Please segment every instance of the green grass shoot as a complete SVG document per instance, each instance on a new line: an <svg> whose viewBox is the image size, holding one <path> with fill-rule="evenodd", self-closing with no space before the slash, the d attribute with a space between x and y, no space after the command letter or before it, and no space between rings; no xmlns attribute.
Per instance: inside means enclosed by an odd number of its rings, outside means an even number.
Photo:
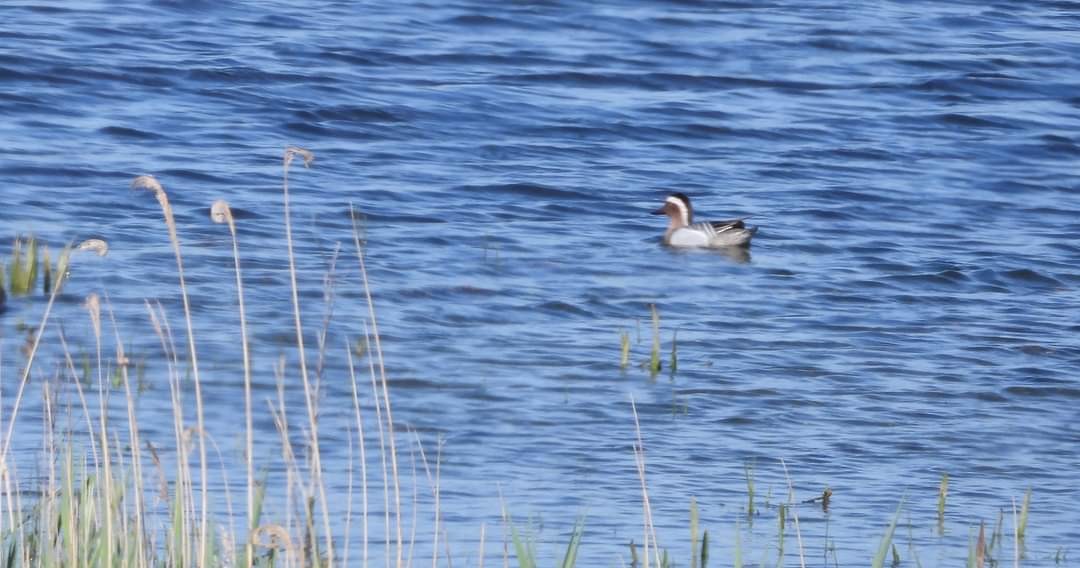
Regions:
<svg viewBox="0 0 1080 568"><path fill-rule="evenodd" d="M25 252L24 250L24 238L16 238L13 246L9 269L9 291L12 296L24 296L29 294L34 290L38 272L38 241L33 235L25 238Z"/></svg>
<svg viewBox="0 0 1080 568"><path fill-rule="evenodd" d="M748 522L752 524L752 520L755 513L755 499L754 478L753 465L749 462L744 465L744 470L747 489L747 512Z"/></svg>
<svg viewBox="0 0 1080 568"><path fill-rule="evenodd" d="M536 568L537 565L535 548L531 538L521 536L515 527L511 525L511 540L513 544L519 568Z"/></svg>
<svg viewBox="0 0 1080 568"><path fill-rule="evenodd" d="M704 530L702 538L700 552L700 568L707 568L708 561L709 557L709 534L707 530Z"/></svg>
<svg viewBox="0 0 1080 568"><path fill-rule="evenodd" d="M571 534L570 540L567 546L560 568L573 568L576 564L578 552L584 532L584 517L580 517L576 522Z"/></svg>
<svg viewBox="0 0 1080 568"><path fill-rule="evenodd" d="M999 514L993 530L992 530L990 542L988 546L988 554L993 555L998 547L1000 547L1003 541L1004 519L1004 511L999 509Z"/></svg>
<svg viewBox="0 0 1080 568"><path fill-rule="evenodd" d="M872 562L872 568L884 568L885 561L888 554L903 505L902 499L894 515L890 524L883 535L877 552Z"/></svg>
<svg viewBox="0 0 1080 568"><path fill-rule="evenodd" d="M1020 513L1019 520L1017 524L1017 538L1021 547L1023 548L1028 520L1032 491L1029 487L1026 493L1023 502Z"/></svg>
<svg viewBox="0 0 1080 568"><path fill-rule="evenodd" d="M785 546L785 530L787 506L786 504L779 504L778 509L777 547L778 551L777 568L782 568L784 564Z"/></svg>
<svg viewBox="0 0 1080 568"><path fill-rule="evenodd" d="M649 368L650 374L654 376L658 374L661 368L660 353L660 321L657 309L655 304L650 304L652 323L652 344Z"/></svg>
<svg viewBox="0 0 1080 568"><path fill-rule="evenodd" d="M946 501L948 492L949 477L947 473L943 473L939 486L937 506L937 523L939 535L944 535Z"/></svg>
<svg viewBox="0 0 1080 568"><path fill-rule="evenodd" d="M631 344L629 332L624 330L620 334L620 368L625 370L629 366L630 360L630 350Z"/></svg>
<svg viewBox="0 0 1080 568"><path fill-rule="evenodd" d="M674 374L677 370L678 366L677 345L677 329L673 332L671 348L669 364L669 373Z"/></svg>

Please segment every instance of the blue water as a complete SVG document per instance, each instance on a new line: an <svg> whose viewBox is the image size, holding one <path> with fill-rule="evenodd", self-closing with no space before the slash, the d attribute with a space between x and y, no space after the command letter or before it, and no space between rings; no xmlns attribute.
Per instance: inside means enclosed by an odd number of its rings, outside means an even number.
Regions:
<svg viewBox="0 0 1080 568"><path fill-rule="evenodd" d="M964 561L972 531L1006 511L1004 533L1011 535L1012 502L1033 489L1024 565L1052 566L1059 551L1077 551L1080 393L1080 2L574 2L551 0L498 6L475 2L6 2L0 9L0 235L34 232L53 246L94 236L110 242L109 257L79 259L45 340L55 347L58 325L91 352L83 296L108 293L126 349L144 366L139 411L143 434L168 457L174 451L166 366L142 301L160 298L183 347L175 264L156 201L127 187L135 174L154 173L168 190L178 217L207 392L207 418L238 500L243 477L239 337L229 235L206 215L211 201L224 196L237 208L260 407L276 395L275 365L282 355L293 423L304 422L291 319L280 182L282 149L292 143L315 151L315 164L290 176L310 358L325 316L323 279L341 242L320 406L322 437L335 518L344 518L352 408L342 345L362 335L365 310L351 239L350 206L359 210L398 424L414 430L430 454L442 440L441 503L454 564L475 566L481 523L488 523L487 562L502 561L500 511L504 501L521 527L531 522L541 556L556 558L576 515L587 514L583 566L628 564L629 541L641 542L641 487L634 466L634 397L647 453L650 495L660 541L685 566L689 500L696 496L717 566L731 562L737 523L748 563L776 564L777 503L786 500L785 461L799 500L833 489L831 508L797 507L809 565L865 565L903 498L897 549L906 565L947 566ZM748 256L674 252L659 245L664 219L648 215L671 190L690 194L702 219L748 215L760 229ZM2 316L4 417L9 415L26 324L39 321L43 300L13 298ZM40 385L55 374L58 360L46 358L35 374L16 452L33 456L40 448ZM651 303L658 307L665 360L676 337L679 367L654 377L637 365L649 358ZM259 418L257 461L282 486L280 439L266 411ZM936 527L937 488L943 472L951 477L944 536ZM431 493L420 469L421 535L431 534ZM753 470L759 513L747 518L745 468ZM632 366L619 370L619 332L632 336ZM784 548L788 567L798 563L791 523ZM217 484L214 509L225 518L223 487ZM1010 563L1011 543L995 554Z"/></svg>

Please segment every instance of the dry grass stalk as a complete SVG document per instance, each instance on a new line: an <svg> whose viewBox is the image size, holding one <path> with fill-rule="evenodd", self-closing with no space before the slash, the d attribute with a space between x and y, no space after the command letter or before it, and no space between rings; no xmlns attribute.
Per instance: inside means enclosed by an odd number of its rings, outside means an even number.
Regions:
<svg viewBox="0 0 1080 568"><path fill-rule="evenodd" d="M646 478L646 469L645 454L641 432L639 418L636 408L636 403L631 395L631 405L635 424L636 440L634 447L635 461L642 490L643 504L644 534L644 545L645 568L649 568L650 564L649 548L651 543L655 565L658 568L662 566L659 552L659 548L652 516Z"/></svg>
<svg viewBox="0 0 1080 568"><path fill-rule="evenodd" d="M102 374L102 359L100 301L98 296L92 293L88 296L84 305L89 314L95 339L97 364L97 373L99 404L99 433L101 441L103 470L105 484L111 483L112 476L107 427L108 389L104 383L104 378ZM107 509L105 515L105 525L106 561L108 566L112 566L113 536L112 516ZM103 509L107 506L108 497L105 497L106 504Z"/></svg>
<svg viewBox="0 0 1080 568"><path fill-rule="evenodd" d="M205 562L207 558L208 543L210 536L208 527L209 515L207 460L204 420L203 401L196 346L190 303L186 287L180 243L177 232L173 212L166 193L161 184L152 176L143 175L135 178L131 184L134 189L143 189L153 192L162 210L176 260L187 333L189 358L195 387L197 429L199 433L200 487L201 498L200 507L201 512L198 545L199 553L197 558L199 563Z"/></svg>
<svg viewBox="0 0 1080 568"><path fill-rule="evenodd" d="M330 565L334 564L333 540L330 525L325 485L322 479L321 454L319 447L318 421L315 403L316 394L312 388L308 370L304 340L291 221L290 202L288 187L288 174L291 163L297 155L302 156L305 167L309 167L315 156L308 150L296 147L287 147L284 153L283 164L283 189L286 238L296 337L303 386L310 430L310 442L312 449L312 483L318 494L323 515L323 526L327 550L327 560Z"/></svg>
<svg viewBox="0 0 1080 568"><path fill-rule="evenodd" d="M368 481L365 439L361 409L359 399L357 382L352 352L346 340L345 350L348 365L354 410L359 442L359 454L361 474L362 508L362 565L366 568L368 564L369 543L368 520Z"/></svg>
<svg viewBox="0 0 1080 568"><path fill-rule="evenodd" d="M244 543L244 556L246 565L251 566L254 561L254 552L251 532L255 530L255 484L253 448L252 385L251 359L241 272L237 232L234 217L228 203L223 200L216 200L211 207L211 217L214 222L227 224L231 237L237 290L244 375L245 444L247 508L247 530L249 534Z"/></svg>
<svg viewBox="0 0 1080 568"><path fill-rule="evenodd" d="M375 351L378 363L383 402L386 413L387 430L389 434L390 455L394 485L396 528L396 564L397 568L403 568L403 550L400 489L396 445L392 414L384 360L371 291L367 275L363 249L360 242L355 212L352 216L354 244L356 251L371 324L371 335L374 339ZM374 382L374 373L372 378Z"/></svg>
<svg viewBox="0 0 1080 568"><path fill-rule="evenodd" d="M797 539L797 543L799 548L799 556L801 568L806 568L805 555L797 511L795 509L796 502L794 487L787 468L785 460L781 458L781 463L783 467L789 490L788 500L789 508L791 511L795 526Z"/></svg>

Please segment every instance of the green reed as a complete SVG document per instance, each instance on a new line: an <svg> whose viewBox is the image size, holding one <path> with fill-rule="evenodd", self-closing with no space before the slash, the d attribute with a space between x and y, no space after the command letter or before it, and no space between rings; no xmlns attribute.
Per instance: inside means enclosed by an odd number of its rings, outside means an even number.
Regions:
<svg viewBox="0 0 1080 568"><path fill-rule="evenodd" d="M902 499L891 521L882 537L877 551L871 564L872 568L883 568L885 563L886 558L890 549L897 524L899 520L903 504Z"/></svg>
<svg viewBox="0 0 1080 568"><path fill-rule="evenodd" d="M661 346L660 331L660 318L655 304L650 304L651 319L652 325L652 345L650 353L649 370L651 375L655 376L659 373L661 368L660 353Z"/></svg>
<svg viewBox="0 0 1080 568"><path fill-rule="evenodd" d="M944 535L945 527L945 513L949 482L949 477L947 473L943 473L941 479L938 490L937 513L937 525L939 535Z"/></svg>
<svg viewBox="0 0 1080 568"><path fill-rule="evenodd" d="M624 330L620 334L620 368L624 370L629 366L630 360L630 350L631 346L630 339L630 333Z"/></svg>

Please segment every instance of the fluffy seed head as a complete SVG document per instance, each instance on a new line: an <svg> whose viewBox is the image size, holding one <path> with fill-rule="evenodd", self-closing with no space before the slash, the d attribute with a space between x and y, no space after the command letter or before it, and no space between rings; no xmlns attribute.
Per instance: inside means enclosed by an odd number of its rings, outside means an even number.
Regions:
<svg viewBox="0 0 1080 568"><path fill-rule="evenodd" d="M294 146L290 146L286 148L284 156L284 163L287 168L290 165L296 155L300 155L303 159L305 168L310 167L310 166L314 159L314 154L310 151L306 149Z"/></svg>
<svg viewBox="0 0 1080 568"><path fill-rule="evenodd" d="M109 248L107 242L101 239L88 239L83 241L76 246L77 251L97 253L97 256L102 257L107 255Z"/></svg>
<svg viewBox="0 0 1080 568"><path fill-rule="evenodd" d="M164 192L164 189L154 176L148 175L141 175L132 180L131 187L134 189L143 189L151 191L156 194Z"/></svg>
<svg viewBox="0 0 1080 568"><path fill-rule="evenodd" d="M214 223L221 224L228 222L232 217L230 206L225 200L219 199L212 204L210 216Z"/></svg>

